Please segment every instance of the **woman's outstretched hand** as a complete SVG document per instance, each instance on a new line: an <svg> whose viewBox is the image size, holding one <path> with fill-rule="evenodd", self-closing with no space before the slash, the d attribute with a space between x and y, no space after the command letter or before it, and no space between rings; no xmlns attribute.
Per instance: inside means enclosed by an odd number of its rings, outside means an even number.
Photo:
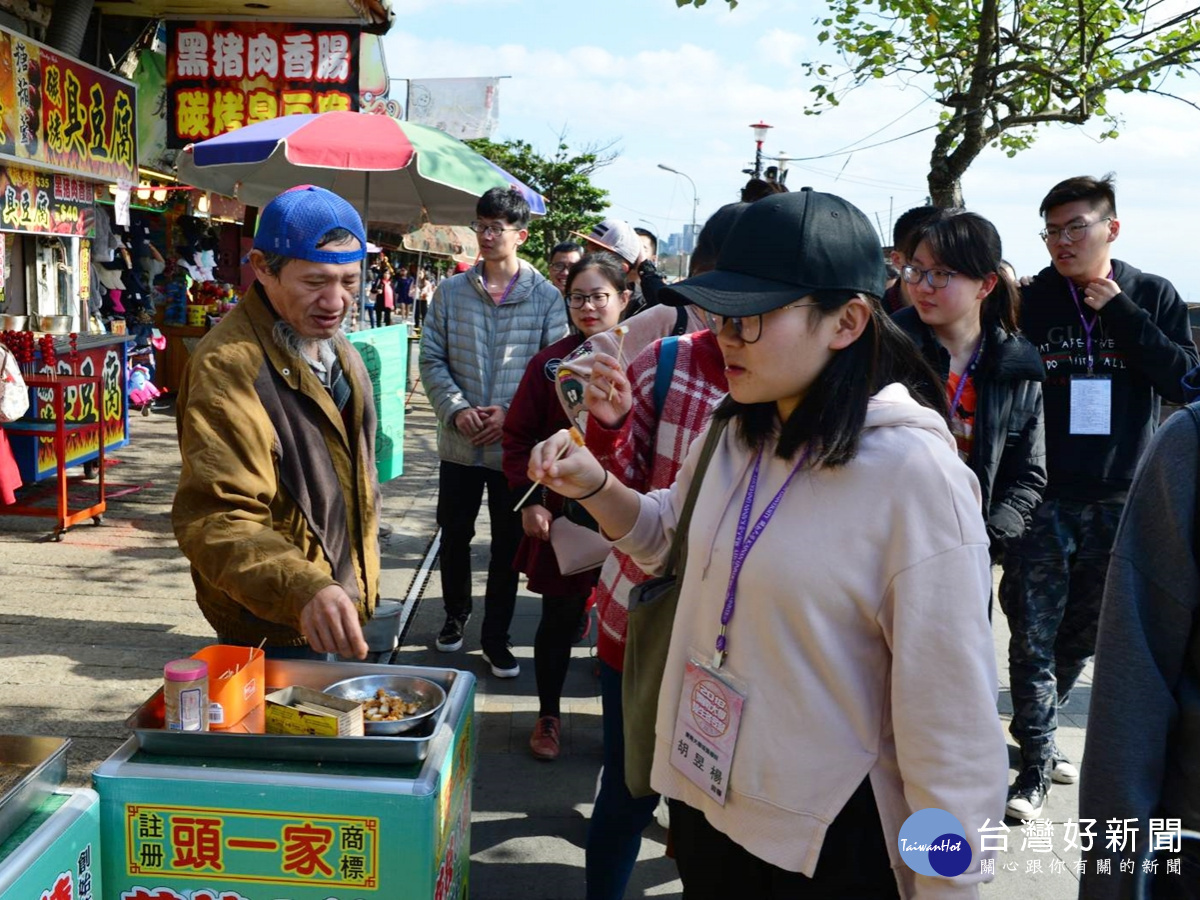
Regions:
<svg viewBox="0 0 1200 900"><path fill-rule="evenodd" d="M531 481L539 482L564 497L577 498L590 494L602 485L606 478L606 472L591 453L573 439L570 431L564 428L534 447L530 453L527 475Z"/></svg>

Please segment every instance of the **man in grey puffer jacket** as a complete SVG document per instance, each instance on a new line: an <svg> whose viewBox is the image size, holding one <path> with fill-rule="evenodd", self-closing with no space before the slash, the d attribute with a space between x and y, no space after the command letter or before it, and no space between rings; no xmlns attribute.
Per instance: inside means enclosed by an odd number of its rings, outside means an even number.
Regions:
<svg viewBox="0 0 1200 900"><path fill-rule="evenodd" d="M511 567L522 532L521 521L501 468L501 439L505 414L530 359L544 347L566 335L567 317L564 301L555 286L517 256L517 248L528 238L529 205L517 191L495 188L480 197L472 227L479 237L481 261L471 268L440 283L424 321L420 349L420 376L439 420L438 447L440 462L437 520L442 532L440 563L446 619L435 645L439 651L451 652L462 648L464 627L472 612L470 546L485 486L488 494L491 543L481 640L483 656L496 677L515 678L521 671L509 647L509 633L519 575Z"/></svg>

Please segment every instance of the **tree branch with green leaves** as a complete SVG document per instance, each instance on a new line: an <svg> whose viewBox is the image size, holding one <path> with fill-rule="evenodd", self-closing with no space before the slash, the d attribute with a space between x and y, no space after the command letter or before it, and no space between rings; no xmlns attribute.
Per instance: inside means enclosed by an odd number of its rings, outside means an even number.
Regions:
<svg viewBox="0 0 1200 900"><path fill-rule="evenodd" d="M927 180L934 204L962 205L961 179L975 159L990 145L1012 156L1034 144L1040 127L1052 123L1083 124L1097 117L1105 126L1101 138L1118 138L1120 120L1106 108L1111 93L1140 93L1167 96L1194 105L1155 84L1167 75L1186 75L1200 50L1200 5L1183 9L1157 1L1137 4L1123 0L937 0L827 0L828 13L817 20L819 44L833 52L838 62L815 60L805 63L805 73L815 80L806 114L817 115L837 107L849 92L870 82L911 76L915 64L929 84L930 93L943 108L931 155ZM678 5L704 5L704 0L677 0ZM726 0L732 10L737 0Z"/></svg>

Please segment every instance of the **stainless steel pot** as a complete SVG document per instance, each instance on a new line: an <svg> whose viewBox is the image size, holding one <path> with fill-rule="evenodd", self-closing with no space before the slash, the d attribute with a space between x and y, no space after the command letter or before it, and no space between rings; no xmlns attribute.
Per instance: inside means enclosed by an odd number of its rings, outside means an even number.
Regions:
<svg viewBox="0 0 1200 900"><path fill-rule="evenodd" d="M0 330L9 331L24 331L29 317L22 315L18 315L4 314L0 316Z"/></svg>
<svg viewBox="0 0 1200 900"><path fill-rule="evenodd" d="M38 330L48 333L55 334L68 334L77 330L76 324L77 318L72 316L56 315L54 316L42 316L38 318Z"/></svg>

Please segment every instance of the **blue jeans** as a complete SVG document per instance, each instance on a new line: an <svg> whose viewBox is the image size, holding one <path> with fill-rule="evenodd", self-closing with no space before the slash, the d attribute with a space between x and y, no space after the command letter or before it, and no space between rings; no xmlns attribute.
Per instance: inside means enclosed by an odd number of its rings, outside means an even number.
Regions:
<svg viewBox="0 0 1200 900"><path fill-rule="evenodd" d="M658 795L634 799L629 793L625 780L622 698L622 673L600 660L599 669L603 720L603 772L588 830L586 849L587 900L619 900L623 897L640 849L643 831L651 820L658 802Z"/></svg>

